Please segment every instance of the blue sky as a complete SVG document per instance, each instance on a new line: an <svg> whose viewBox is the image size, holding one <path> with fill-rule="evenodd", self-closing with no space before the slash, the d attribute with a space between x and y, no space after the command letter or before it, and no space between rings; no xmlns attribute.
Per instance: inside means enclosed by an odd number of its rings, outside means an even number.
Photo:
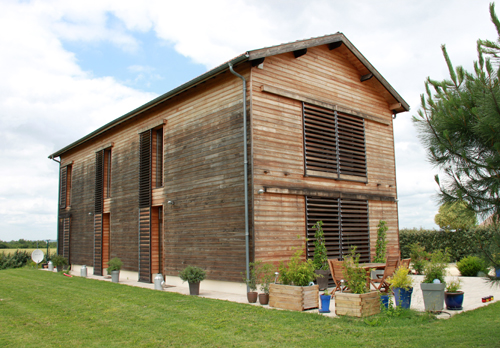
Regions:
<svg viewBox="0 0 500 348"><path fill-rule="evenodd" d="M435 228L434 217L437 211L435 175L438 171L429 165L410 118L418 110L420 94L424 92L424 80L429 76L438 80L448 77L440 46L446 43L452 62L470 69L476 57L476 42L478 38L495 40L497 36L489 17L487 0L455 0L453 4L431 0L411 1L382 0L378 1L364 0L349 2L337 0L252 0L174 1L90 0L83 2L60 0L34 0L28 1L0 0L0 70L0 205L0 240L25 239L56 239L56 217L58 182L58 163L48 160L47 156L106 123L245 51L297 40L343 32L411 106L411 112L399 114L395 122L396 155L400 227Z"/></svg>

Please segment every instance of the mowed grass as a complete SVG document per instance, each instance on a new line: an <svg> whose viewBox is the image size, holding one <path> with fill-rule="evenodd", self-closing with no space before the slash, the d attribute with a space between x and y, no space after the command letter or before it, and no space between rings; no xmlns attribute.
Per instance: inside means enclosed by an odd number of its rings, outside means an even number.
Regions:
<svg viewBox="0 0 500 348"><path fill-rule="evenodd" d="M437 320L428 315L416 315L413 311L397 318L380 315L366 319L340 318L330 318L315 314L273 310L250 305L163 292L77 277L70 278L59 274L24 268L0 271L0 347L449 347L498 347L500 340L500 303L494 303L474 311L463 313L446 320Z"/></svg>
<svg viewBox="0 0 500 348"><path fill-rule="evenodd" d="M20 252L24 251L29 252L27 253L31 255L31 253L37 248L20 248L16 249L0 249L0 253L6 254L12 254L16 252L18 249ZM57 248L49 248L50 255L52 255L56 254L57 250ZM44 248L40 247L39 249L43 251L43 252L45 256L47 252L47 248Z"/></svg>

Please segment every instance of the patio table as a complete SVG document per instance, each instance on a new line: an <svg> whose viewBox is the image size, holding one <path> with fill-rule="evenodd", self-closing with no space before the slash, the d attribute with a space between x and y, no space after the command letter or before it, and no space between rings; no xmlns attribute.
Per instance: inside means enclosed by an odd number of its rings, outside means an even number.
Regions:
<svg viewBox="0 0 500 348"><path fill-rule="evenodd" d="M359 266L365 270L367 274L367 285L369 290L370 288L370 282L371 278L370 276L370 272L372 269L379 270L384 270L386 266L386 263L360 263Z"/></svg>

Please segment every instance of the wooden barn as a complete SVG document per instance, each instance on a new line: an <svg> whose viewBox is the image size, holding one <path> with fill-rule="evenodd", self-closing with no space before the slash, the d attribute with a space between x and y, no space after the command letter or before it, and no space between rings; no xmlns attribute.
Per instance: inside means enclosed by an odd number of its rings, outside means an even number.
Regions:
<svg viewBox="0 0 500 348"><path fill-rule="evenodd" d="M331 35L249 51L223 64L120 117L49 156L60 163L60 185L58 217L58 249L74 266L85 265L96 275L104 275L108 259L119 256L124 263L123 270L135 273L140 281L151 282L155 273L162 273L169 282L176 282L179 271L188 265L202 266L207 272L207 279L215 281L242 282L241 274L249 261L276 262L289 259L297 247L307 248L307 257L312 257L314 231L310 228L318 220L323 220L329 258L342 258L352 245L356 245L362 260L369 261L374 255L377 225L381 219L388 222L388 253L399 254L398 217L393 125L396 114L410 109L402 98L341 32Z"/></svg>

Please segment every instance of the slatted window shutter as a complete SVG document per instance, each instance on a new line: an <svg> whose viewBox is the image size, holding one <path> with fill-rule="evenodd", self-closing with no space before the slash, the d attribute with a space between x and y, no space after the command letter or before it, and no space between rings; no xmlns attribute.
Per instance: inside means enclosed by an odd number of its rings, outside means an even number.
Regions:
<svg viewBox="0 0 500 348"><path fill-rule="evenodd" d="M153 131L149 130L140 134L139 189L139 270L139 281L151 283L151 216L152 164L152 139Z"/></svg>
<svg viewBox="0 0 500 348"><path fill-rule="evenodd" d="M139 181L139 207L142 208L151 206L151 191L152 187L151 178L151 163L152 157L151 155L152 131L150 130L140 134L140 156Z"/></svg>
<svg viewBox="0 0 500 348"><path fill-rule="evenodd" d="M317 106L303 103L304 141L306 174L310 176L316 176L347 180L362 181L366 180L366 159L364 125L364 119Z"/></svg>
<svg viewBox="0 0 500 348"><path fill-rule="evenodd" d="M94 210L95 214L102 214L103 210L103 202L104 196L103 192L104 188L104 150L96 152L95 171L95 191Z"/></svg>
<svg viewBox="0 0 500 348"><path fill-rule="evenodd" d="M61 184L60 191L60 209L62 209L66 208L67 200L67 166L66 166L62 168L61 167L60 178L60 186Z"/></svg>
<svg viewBox="0 0 500 348"><path fill-rule="evenodd" d="M63 251L62 255L70 262L70 218L64 218L63 221Z"/></svg>
<svg viewBox="0 0 500 348"><path fill-rule="evenodd" d="M314 252L314 240L315 231L312 226L318 221L323 221L323 229L325 236L325 242L329 259L338 259L342 260L349 252L352 245L357 247L356 253L360 253L360 261L365 262L370 262L370 249L368 217L368 202L364 200L344 199L337 198L317 197L306 196L307 232L307 257L312 259Z"/></svg>

